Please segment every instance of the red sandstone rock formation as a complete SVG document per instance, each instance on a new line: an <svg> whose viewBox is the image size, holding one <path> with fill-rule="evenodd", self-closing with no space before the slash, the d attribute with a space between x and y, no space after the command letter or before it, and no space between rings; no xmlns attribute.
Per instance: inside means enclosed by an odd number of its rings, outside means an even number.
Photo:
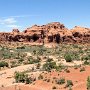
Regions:
<svg viewBox="0 0 90 90"><path fill-rule="evenodd" d="M0 41L8 41L13 42L11 41L17 42L15 41L22 42L33 42L46 43L53 42L58 43L62 42L73 43L90 43L90 29L88 28L81 27L77 26L76 25L73 29L69 30L62 24L58 22L51 22L53 23L49 23L45 25L40 26L36 25L32 26L33 27L28 28L22 32L18 32L20 31L17 29L12 29L14 30L10 33L0 33Z"/></svg>

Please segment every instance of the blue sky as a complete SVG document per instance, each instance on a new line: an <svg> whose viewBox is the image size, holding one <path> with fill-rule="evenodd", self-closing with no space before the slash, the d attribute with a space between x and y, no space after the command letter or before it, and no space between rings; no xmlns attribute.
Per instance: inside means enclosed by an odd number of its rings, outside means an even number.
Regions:
<svg viewBox="0 0 90 90"><path fill-rule="evenodd" d="M45 24L51 22L60 22L64 24L67 28L70 28L68 29L75 27L73 26L78 26L89 27L90 29L90 0L0 0L0 31L12 31L12 28L19 28L21 31L34 24L36 24L40 25Z"/></svg>

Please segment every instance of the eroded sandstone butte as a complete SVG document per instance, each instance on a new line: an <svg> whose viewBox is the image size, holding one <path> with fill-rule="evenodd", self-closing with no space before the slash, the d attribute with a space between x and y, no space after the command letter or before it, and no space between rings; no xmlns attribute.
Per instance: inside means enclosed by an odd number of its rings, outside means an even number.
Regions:
<svg viewBox="0 0 90 90"><path fill-rule="evenodd" d="M52 42L57 43L65 43L63 42L68 43L90 43L90 29L88 28L81 27L77 26L76 25L73 29L69 30L62 24L58 22L51 22L53 23L49 23L45 25L40 26L36 25L32 26L33 27L28 28L22 32L21 32L17 29L13 29L13 31L11 32L5 33L7 32L1 32L0 35L0 41L11 42L31 42L44 43L48 43Z"/></svg>

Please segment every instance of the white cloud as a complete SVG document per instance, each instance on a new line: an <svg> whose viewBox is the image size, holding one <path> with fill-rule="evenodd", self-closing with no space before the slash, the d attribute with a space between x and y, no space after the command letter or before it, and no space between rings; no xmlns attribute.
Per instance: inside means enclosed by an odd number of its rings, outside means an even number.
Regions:
<svg viewBox="0 0 90 90"><path fill-rule="evenodd" d="M39 16L41 15L36 15L30 14L32 15L19 15L6 17L1 17L4 18L17 18L28 17Z"/></svg>
<svg viewBox="0 0 90 90"><path fill-rule="evenodd" d="M18 28L22 27L18 25L14 25L10 24L12 25L7 25L7 27L14 28Z"/></svg>
<svg viewBox="0 0 90 90"><path fill-rule="evenodd" d="M9 17L9 18L0 19L0 22L1 26L12 28L19 28L22 27L16 24L17 20L13 17Z"/></svg>
<svg viewBox="0 0 90 90"><path fill-rule="evenodd" d="M5 18L7 19L2 19L0 20L0 24L6 24L4 25L13 24L17 22L15 19L16 18Z"/></svg>

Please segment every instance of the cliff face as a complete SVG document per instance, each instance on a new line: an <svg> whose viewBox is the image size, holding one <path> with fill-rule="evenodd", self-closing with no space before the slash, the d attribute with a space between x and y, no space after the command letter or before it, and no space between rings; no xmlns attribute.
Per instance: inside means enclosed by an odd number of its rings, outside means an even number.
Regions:
<svg viewBox="0 0 90 90"><path fill-rule="evenodd" d="M10 33L0 33L0 41L5 41L14 42L18 41L16 42L33 42L44 43L48 43L52 42L56 43L60 43L64 42L69 43L90 43L90 29L88 28L81 27L77 26L76 25L73 29L69 30L62 24L58 22L52 22L54 23L49 23L45 25L40 26L36 25L32 26L33 27L28 28L22 32L21 32L17 29L12 29L14 30Z"/></svg>

